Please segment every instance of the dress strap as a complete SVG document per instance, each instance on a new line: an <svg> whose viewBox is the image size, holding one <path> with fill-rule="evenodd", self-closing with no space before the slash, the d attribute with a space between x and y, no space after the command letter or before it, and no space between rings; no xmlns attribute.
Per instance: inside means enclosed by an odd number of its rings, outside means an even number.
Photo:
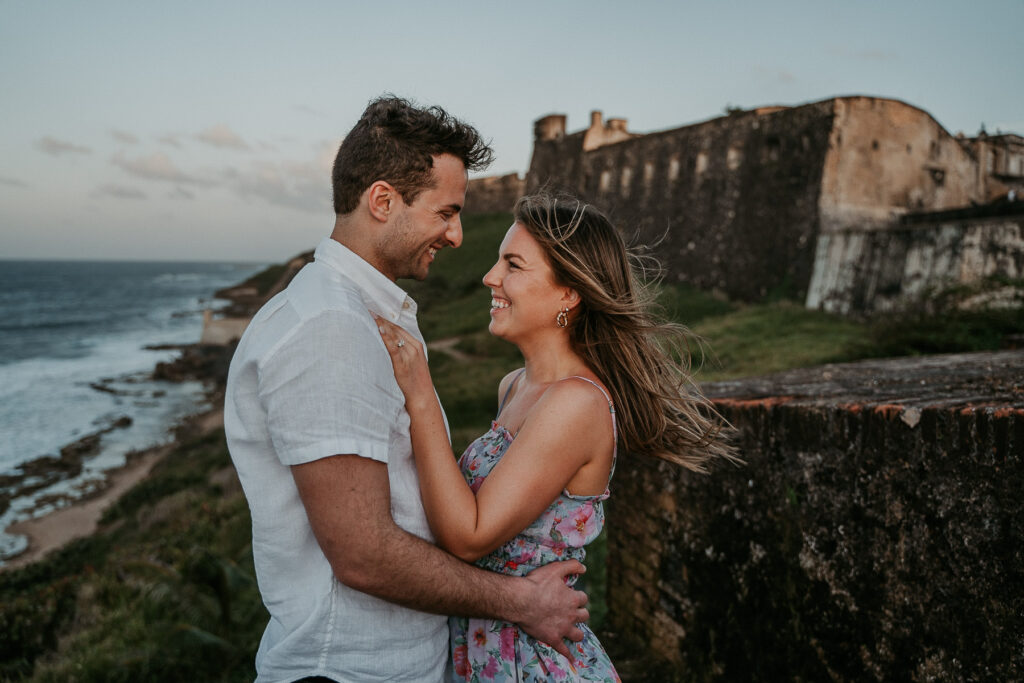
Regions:
<svg viewBox="0 0 1024 683"><path fill-rule="evenodd" d="M525 367L520 370L509 384L508 388L506 389L505 393L500 402L497 415L500 415L507 400L512 390L525 371Z"/></svg>
<svg viewBox="0 0 1024 683"><path fill-rule="evenodd" d="M613 401L607 391L597 383L590 379L582 376L571 376L564 379L569 379L573 378L585 381L596 387L604 396L608 403L613 429L613 459L609 479L614 472L617 456L617 434L616 413Z"/></svg>

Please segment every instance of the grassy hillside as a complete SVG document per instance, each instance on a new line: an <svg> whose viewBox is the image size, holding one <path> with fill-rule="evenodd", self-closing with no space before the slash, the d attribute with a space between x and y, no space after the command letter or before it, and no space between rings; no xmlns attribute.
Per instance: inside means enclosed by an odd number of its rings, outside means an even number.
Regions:
<svg viewBox="0 0 1024 683"><path fill-rule="evenodd" d="M177 449L155 467L152 475L107 512L102 530L25 569L0 573L0 681L252 681L254 654L267 618L256 589L251 558L249 514L224 445L223 432L191 437L186 430ZM700 334L708 351L697 378L706 381L863 357L998 347L1007 336L1024 332L1019 311L982 314L960 313L880 320L867 324L809 310L789 301L740 306L685 287L666 287L659 298L667 313ZM486 334L490 296L479 280L496 259L497 247L511 220L506 214L466 219L464 247L441 252L427 282L401 282L419 303L421 327L428 340L450 340L451 347L470 358L458 358L436 347L431 353L432 371L451 423L457 451L486 428L497 407L496 386L500 377L520 364L516 349ZM603 617L603 545L599 541L587 561L595 623Z"/></svg>

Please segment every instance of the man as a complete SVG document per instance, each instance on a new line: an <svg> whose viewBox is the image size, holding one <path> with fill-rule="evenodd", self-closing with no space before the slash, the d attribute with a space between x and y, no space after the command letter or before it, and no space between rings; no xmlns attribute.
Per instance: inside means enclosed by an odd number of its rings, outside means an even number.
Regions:
<svg viewBox="0 0 1024 683"><path fill-rule="evenodd" d="M336 220L332 235L320 242L313 262L257 313L239 344L229 372L224 422L229 448L252 512L254 557L261 594L271 616L257 655L258 681L294 681L317 676L342 683L372 681L441 681L449 658L445 614L493 617L517 623L527 632L567 653L563 638L578 640L583 636L574 623L587 619L586 596L563 585L565 575L584 571L578 562L547 566L522 579L477 570L434 546L420 500L403 399L373 317L375 313L403 327L421 341L413 302L393 281L405 277L424 279L438 250L462 243L460 215L467 189L467 171L488 166L492 152L475 131L438 108L420 109L399 98L387 97L372 101L337 153L333 173Z"/></svg>

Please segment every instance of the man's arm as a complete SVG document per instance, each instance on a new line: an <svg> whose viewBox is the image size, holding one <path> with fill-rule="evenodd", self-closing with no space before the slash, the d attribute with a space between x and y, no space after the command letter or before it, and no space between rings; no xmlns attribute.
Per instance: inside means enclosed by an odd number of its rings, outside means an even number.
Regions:
<svg viewBox="0 0 1024 683"><path fill-rule="evenodd" d="M585 572L584 566L575 561L555 563L538 569L525 578L510 577L474 568L395 525L390 512L390 487L386 464L355 455L338 455L291 467L291 469L314 533L338 580L352 588L401 605L431 613L494 618L516 623L531 635L569 657L563 638L578 642L583 636L576 623L589 619L586 595L565 585L564 576Z"/></svg>

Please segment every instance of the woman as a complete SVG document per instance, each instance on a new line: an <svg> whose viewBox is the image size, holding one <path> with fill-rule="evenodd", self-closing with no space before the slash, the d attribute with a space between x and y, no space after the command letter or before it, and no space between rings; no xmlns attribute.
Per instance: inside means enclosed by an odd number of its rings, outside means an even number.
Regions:
<svg viewBox="0 0 1024 683"><path fill-rule="evenodd" d="M411 418L410 431L427 519L439 545L463 559L496 572L519 575L552 561L584 558L584 546L597 537L603 527L603 508L618 449L663 458L702 472L709 457L734 455L717 437L723 422L697 390L683 365L672 356L688 359L682 327L654 321L648 312L649 299L638 284L623 241L604 214L581 202L542 195L520 198L514 210L515 220L501 244L498 261L482 280L492 291L490 333L515 344L524 356L524 367L507 375L498 386L499 410L490 430L471 444L457 462L453 456L422 348L406 331L383 320L378 322ZM488 681L619 681L615 670L594 634L584 625L584 641L571 646L571 661L507 623L453 617L450 623L455 677Z"/></svg>

